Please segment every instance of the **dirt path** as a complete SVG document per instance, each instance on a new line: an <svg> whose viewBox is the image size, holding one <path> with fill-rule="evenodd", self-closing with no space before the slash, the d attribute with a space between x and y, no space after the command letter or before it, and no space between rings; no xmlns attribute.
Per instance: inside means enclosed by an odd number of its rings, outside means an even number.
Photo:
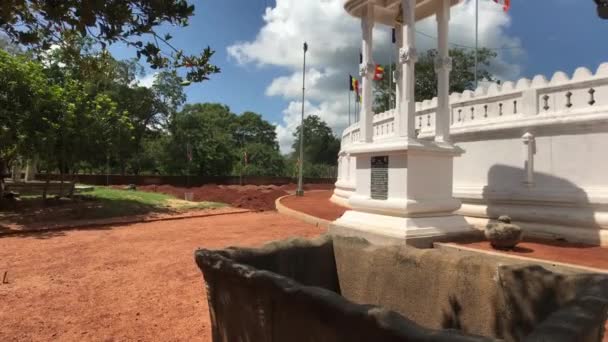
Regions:
<svg viewBox="0 0 608 342"><path fill-rule="evenodd" d="M0 341L210 341L210 324L202 277L193 260L193 252L198 246L216 248L232 245L258 245L266 241L294 236L313 236L323 233L321 229L272 212L265 212L159 222L140 223L122 227L108 227L81 231L51 232L41 235L0 238L0 279L4 271L8 271L8 284L0 284Z"/></svg>

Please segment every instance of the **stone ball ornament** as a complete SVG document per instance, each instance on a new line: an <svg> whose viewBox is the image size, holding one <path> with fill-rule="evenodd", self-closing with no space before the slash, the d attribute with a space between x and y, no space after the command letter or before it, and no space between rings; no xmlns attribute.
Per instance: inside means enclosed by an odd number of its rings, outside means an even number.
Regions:
<svg viewBox="0 0 608 342"><path fill-rule="evenodd" d="M511 217L503 215L498 218L498 222L488 224L484 233L486 238L490 243L493 248L503 250L509 250L515 248L518 243L523 239L523 230L518 226L511 223Z"/></svg>

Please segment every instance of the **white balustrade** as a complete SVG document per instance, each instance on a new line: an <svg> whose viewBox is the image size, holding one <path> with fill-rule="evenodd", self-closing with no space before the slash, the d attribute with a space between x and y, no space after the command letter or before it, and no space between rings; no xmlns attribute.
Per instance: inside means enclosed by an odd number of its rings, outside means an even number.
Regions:
<svg viewBox="0 0 608 342"><path fill-rule="evenodd" d="M601 112L608 116L608 110L602 107L608 106L608 63L603 63L594 74L586 68L578 68L571 77L561 71L556 72L550 80L541 75L535 76L532 80L523 78L515 82L506 82L477 88L474 92L468 90L461 93L451 93L450 98L450 134L468 133L472 131L490 130L497 126L511 125L518 126L542 125L558 117L571 116L573 120L579 115ZM434 135L437 106L437 98L416 103L415 129L420 138L432 138ZM395 109L373 115L372 137L374 141L388 138L395 137ZM345 129L342 136L342 148L360 140L360 123L358 122ZM537 121L531 124L531 118Z"/></svg>

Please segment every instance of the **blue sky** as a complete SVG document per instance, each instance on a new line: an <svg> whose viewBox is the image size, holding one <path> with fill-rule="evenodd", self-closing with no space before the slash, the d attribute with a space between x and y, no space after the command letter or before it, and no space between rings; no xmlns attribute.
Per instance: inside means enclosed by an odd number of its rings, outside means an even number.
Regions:
<svg viewBox="0 0 608 342"><path fill-rule="evenodd" d="M217 51L212 62L222 68L222 73L212 77L211 81L187 87L188 102L220 102L228 105L236 114L249 110L260 113L268 120L277 124L277 134L285 152L291 142L291 134L298 120L301 73L301 45L303 40L308 40L310 64L307 74L310 97L306 104L307 112L321 115L337 133L347 124L347 105L346 78L349 73L356 74L360 41L359 23L342 10L342 0L198 0L193 2L197 8L188 28L163 27L163 32L170 32L174 37L172 44L194 54L208 45ZM512 9L506 14L490 0L480 0L480 34L481 46L515 48L502 50L493 70L501 79L510 80L542 74L550 78L555 71L560 70L570 74L579 66L585 66L594 71L601 62L608 61L608 20L598 19L593 0L512 0ZM473 46L474 6L468 1L452 10L450 42ZM375 57L377 62L386 63L390 48L387 28L379 28L375 33ZM418 31L434 36L434 19L429 19L417 26ZM133 52L121 47L114 47L113 52L119 58L133 57ZM418 43L423 49L434 46L434 40L417 34Z"/></svg>

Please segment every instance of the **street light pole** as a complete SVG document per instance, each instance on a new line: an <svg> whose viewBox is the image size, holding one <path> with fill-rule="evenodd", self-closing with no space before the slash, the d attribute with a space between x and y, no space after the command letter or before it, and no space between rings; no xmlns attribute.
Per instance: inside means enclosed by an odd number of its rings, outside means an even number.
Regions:
<svg viewBox="0 0 608 342"><path fill-rule="evenodd" d="M475 41L474 62L474 77L475 89L477 89L478 85L478 36L479 14L479 0L475 0Z"/></svg>
<svg viewBox="0 0 608 342"><path fill-rule="evenodd" d="M306 53L308 49L308 46L306 42L304 42L303 47L303 75L302 98L302 110L301 114L300 137L300 146L299 167L298 186L296 192L296 196L304 196L303 183L303 161L304 155L303 157L304 135L304 112L305 90L305 79L306 57Z"/></svg>

